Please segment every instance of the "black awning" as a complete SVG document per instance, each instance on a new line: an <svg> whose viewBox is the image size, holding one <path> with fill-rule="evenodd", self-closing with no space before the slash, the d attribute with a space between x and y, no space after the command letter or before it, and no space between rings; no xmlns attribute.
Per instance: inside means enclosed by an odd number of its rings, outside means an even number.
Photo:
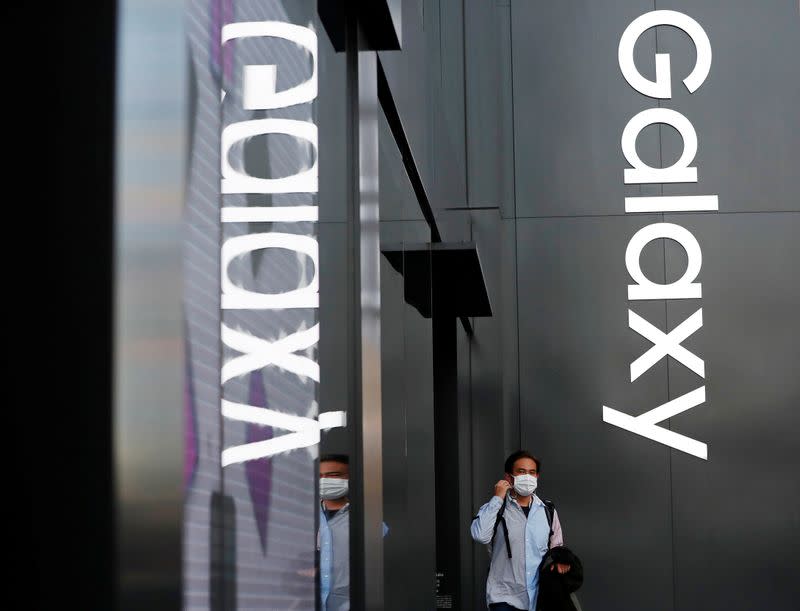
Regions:
<svg viewBox="0 0 800 611"><path fill-rule="evenodd" d="M381 248L382 252L394 269L405 277L405 300L427 318L431 318L433 314L461 317L486 317L493 316L476 244L469 242L459 243L419 243L391 244Z"/></svg>

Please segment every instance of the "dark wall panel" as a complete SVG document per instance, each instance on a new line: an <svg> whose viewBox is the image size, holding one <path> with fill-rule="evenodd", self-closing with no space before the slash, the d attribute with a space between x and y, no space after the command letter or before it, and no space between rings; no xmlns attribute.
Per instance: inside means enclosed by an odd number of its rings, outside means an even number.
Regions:
<svg viewBox="0 0 800 611"><path fill-rule="evenodd" d="M472 476L476 479L474 511L490 498L494 484L501 475L504 449L502 444L497 442L504 438L503 401L503 374L502 333L499 316L488 318L472 318L475 334L470 343L471 402L473 406L473 431L472 450L473 459ZM502 308L500 284L501 244L495 239L486 239L490 236L495 237L502 226L496 210L471 213L472 218L473 238L476 242L493 310L498 313Z"/></svg>
<svg viewBox="0 0 800 611"><path fill-rule="evenodd" d="M715 214L667 216L667 221L678 223L693 232L703 251L703 299L669 303L669 326L673 328L702 305L704 326L683 344L705 361L707 402L672 419L672 428L709 444L708 462L674 452L672 469L675 513L676 609L691 611L719 608L741 611L756 609L794 610L800 597L793 543L800 528L800 490L796 485L796 432L800 427L800 414L796 408L800 399L800 350L797 342L800 287L795 267L800 258L800 213ZM670 363L670 398L702 386L703 380L676 361ZM684 272L686 258L679 246L670 242L666 251L670 280Z"/></svg>
<svg viewBox="0 0 800 611"><path fill-rule="evenodd" d="M386 575L386 608L399 610L432 608L434 595L435 545L434 515L431 510L435 498L433 403L433 346L431 322L405 302L405 278L382 257L381 275L384 474L384 519L390 530L385 541ZM381 222L382 241L386 244L418 243L426 241L429 236L428 224L423 221L411 222ZM419 501L428 498L429 503Z"/></svg>
<svg viewBox="0 0 800 611"><path fill-rule="evenodd" d="M384 543L386 609L408 609L408 592L402 580L405 561L405 541L414 526L409 523L406 500L409 494L407 474L407 408L405 392L405 341L407 330L405 325L404 280L402 275L393 269L386 259L381 257L381 335L383 458L383 477L387 484L384 488L384 520L390 528L390 535ZM400 242L402 238L402 226L398 223L384 223L381 228L382 241Z"/></svg>
<svg viewBox="0 0 800 611"><path fill-rule="evenodd" d="M800 211L800 181L797 170L800 165L800 114L797 110L800 93L800 11L797 3L774 0L755 2L736 0L721 5L713 0L656 2L659 9L666 8L683 12L697 21L709 36L713 58L708 79L691 95L680 81L691 71L695 61L694 45L685 33L675 28L664 26L658 28L658 52L670 54L672 65L672 99L663 101L661 105L681 112L695 126L699 143L696 164L699 180L697 184L664 186L664 194L718 194L720 211ZM663 128L663 161L678 159L682 149L681 137L671 128Z"/></svg>
<svg viewBox="0 0 800 611"><path fill-rule="evenodd" d="M511 58L509 6L483 0L466 0L464 4L465 58L465 73L466 150L468 201L471 206L500 205L504 217L513 216L513 136L511 88Z"/></svg>
<svg viewBox="0 0 800 611"><path fill-rule="evenodd" d="M473 438L473 450L474 462L472 476L481 484L476 487L476 497L472 499L476 509L487 500L486 496L502 473L497 472L510 448L517 449L519 441L518 405L515 393L506 393L506 389L516 388L518 384L517 372L516 285L513 273L515 256L513 224L502 220L497 210L481 210L470 213L471 236L477 247L486 286L493 312L493 317L471 319L475 332L470 345L473 415L476 431Z"/></svg>
<svg viewBox="0 0 800 611"><path fill-rule="evenodd" d="M461 357L460 375L469 379L470 396L461 400L469 403L469 435L466 446L469 463L468 469L462 472L469 492L465 500L471 513L465 517L465 524L469 524L477 509L491 497L494 483L502 476L503 462L508 453L519 448L520 441L518 389L515 260L514 220L502 220L498 210L478 210L467 214L470 218L471 238L476 244L493 313L492 317L471 319L475 334L468 341L469 354ZM473 542L464 528L467 549L471 555L469 580L473 586L469 598L476 609L485 604L484 579L487 569L488 555L483 546Z"/></svg>
<svg viewBox="0 0 800 611"><path fill-rule="evenodd" d="M629 119L637 113L654 105L653 101L638 93L627 84L618 68L617 51L620 35L632 20L653 8L652 3L641 0L546 2L512 1L511 11L513 68L513 96L517 216L558 216L623 213L625 192L622 177L626 163L620 147L621 134ZM655 34L651 31L644 34L636 47L638 63L643 74L654 73ZM637 143L642 160L658 163L658 128L651 127L644 130Z"/></svg>
<svg viewBox="0 0 800 611"><path fill-rule="evenodd" d="M475 335L469 340L469 372L471 383L470 405L472 409L471 464L469 475L473 480L470 508L473 516L477 513L478 508L492 497L494 484L502 475L502 468L504 448L500 441L504 438L503 398L503 340L499 317L472 318ZM500 228L501 221L496 210L470 212L473 238L476 242L492 307L496 313L502 308L500 284L501 245L495 237ZM470 540L470 548L474 548L479 558L474 574L480 579L485 576L488 557L483 546ZM479 596L484 597L481 589Z"/></svg>
<svg viewBox="0 0 800 611"><path fill-rule="evenodd" d="M427 34L434 37L438 44L429 44L430 80L429 122L427 128L431 136L432 183L430 189L434 209L467 205L466 179L465 114L463 12L462 2L458 0L440 0L438 6L427 3ZM445 240L449 237L445 232Z"/></svg>
<svg viewBox="0 0 800 611"><path fill-rule="evenodd" d="M347 156L342 154L347 140L346 82L347 83L345 54L335 52L328 37L318 22L318 33L319 56L317 117L319 150L319 209L320 221L346 221L347 209Z"/></svg>
<svg viewBox="0 0 800 611"><path fill-rule="evenodd" d="M502 364L503 387L504 453L509 453L521 446L519 379L519 340L518 317L517 264L517 227L515 219L503 219L500 229L500 240L502 244L502 253L500 270L501 288L499 310L496 316L501 324L503 341Z"/></svg>
<svg viewBox="0 0 800 611"><path fill-rule="evenodd" d="M352 418L352 408L348 385L352 360L349 353L350 345L347 334L348 316L347 284L348 280L347 257L347 223L319 223L320 283L320 304L319 315L320 329L319 358L321 375L319 395L320 411L345 411ZM320 453L348 453L350 442L348 432L343 428L335 428L321 434Z"/></svg>
<svg viewBox="0 0 800 611"><path fill-rule="evenodd" d="M629 381L629 364L649 347L649 343L627 328L627 274L624 264L624 250L630 236L650 219L635 217L518 219L520 393L522 416L522 445L543 459L540 493L555 502L562 520L566 542L583 560L586 578L580 596L586 608L605 608L626 611L673 609L669 461L669 450L602 422L602 405L637 414L667 399L667 371L663 359L632 385ZM663 248L645 249L641 265L650 278L661 280L664 274ZM664 328L664 303L646 303L634 309L658 328Z"/></svg>
<svg viewBox="0 0 800 611"><path fill-rule="evenodd" d="M482 482L472 474L476 466L476 461L472 448L476 428L471 388L471 339L460 323L456 325L458 379L458 411L460 420L463 424L459 433L459 455L460 459L459 470L461 481L460 495L462 522L462 538L460 542L462 558L461 571L461 598L466 608L482 609L485 604L484 576L487 572L488 555L483 547L475 544L472 539L468 528L479 504L475 499L483 496Z"/></svg>
<svg viewBox="0 0 800 611"><path fill-rule="evenodd" d="M406 302L406 279L382 257L381 274L384 476L384 517L389 530L385 543L385 608L399 611L433 608L436 541L433 507L435 496L433 405L433 367L431 322ZM385 248L430 242L430 227L424 219L398 149L383 113L379 113L381 243ZM392 92L403 100L405 89ZM431 499L428 504L419 499ZM420 33L412 30L411 37Z"/></svg>
<svg viewBox="0 0 800 611"><path fill-rule="evenodd" d="M436 541L435 516L432 510L435 500L433 348L432 321L423 317L412 305L404 304L404 323L405 329L403 383L406 408L406 458L407 462L406 485L409 493L404 501L410 527L406 537L397 543L404 548L404 568L398 579L406 590L408 605L405 609L431 609L434 604L435 545ZM430 233L426 222L408 222L403 224L406 242L424 242Z"/></svg>

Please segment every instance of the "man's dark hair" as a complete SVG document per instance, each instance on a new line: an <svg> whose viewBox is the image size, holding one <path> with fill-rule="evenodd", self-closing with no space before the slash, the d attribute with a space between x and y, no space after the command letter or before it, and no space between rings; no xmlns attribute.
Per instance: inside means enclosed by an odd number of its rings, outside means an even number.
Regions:
<svg viewBox="0 0 800 611"><path fill-rule="evenodd" d="M349 465L349 457L344 454L327 454L320 457L319 461L320 463L328 461L337 462Z"/></svg>
<svg viewBox="0 0 800 611"><path fill-rule="evenodd" d="M537 471L541 472L541 460L525 450L519 450L512 453L506 460L504 465L505 473L512 474L513 470L514 464L518 459L527 458L533 460L536 464Z"/></svg>

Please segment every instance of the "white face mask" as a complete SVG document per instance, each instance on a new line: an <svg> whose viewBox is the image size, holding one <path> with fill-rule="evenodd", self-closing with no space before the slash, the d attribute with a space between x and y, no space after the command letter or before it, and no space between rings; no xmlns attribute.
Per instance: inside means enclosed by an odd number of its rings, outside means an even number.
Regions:
<svg viewBox="0 0 800 611"><path fill-rule="evenodd" d="M522 475L514 476L514 489L517 494L521 496L529 496L534 493L537 487L537 479L534 475L524 474Z"/></svg>
<svg viewBox="0 0 800 611"><path fill-rule="evenodd" d="M348 479L338 478L329 478L323 477L319 479L320 491L320 497L324 500L332 500L341 498L347 496L349 483Z"/></svg>

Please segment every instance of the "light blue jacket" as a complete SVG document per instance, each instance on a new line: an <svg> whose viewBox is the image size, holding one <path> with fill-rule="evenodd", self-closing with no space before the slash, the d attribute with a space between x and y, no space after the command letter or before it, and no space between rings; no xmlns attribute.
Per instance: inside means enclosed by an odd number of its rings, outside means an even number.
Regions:
<svg viewBox="0 0 800 611"><path fill-rule="evenodd" d="M538 591L538 569L542 559L548 550L548 537L550 530L547 521L544 504L537 496L533 496L528 518L517 501L509 494L504 516L513 558L508 558L502 524L498 529L492 543L492 536L497 515L503 501L501 497L495 496L481 507L470 528L473 540L489 545L491 563L486 587L487 605L504 602L520 609L535 611ZM550 548L563 544L563 536L557 512L553 516L553 534L549 541Z"/></svg>

